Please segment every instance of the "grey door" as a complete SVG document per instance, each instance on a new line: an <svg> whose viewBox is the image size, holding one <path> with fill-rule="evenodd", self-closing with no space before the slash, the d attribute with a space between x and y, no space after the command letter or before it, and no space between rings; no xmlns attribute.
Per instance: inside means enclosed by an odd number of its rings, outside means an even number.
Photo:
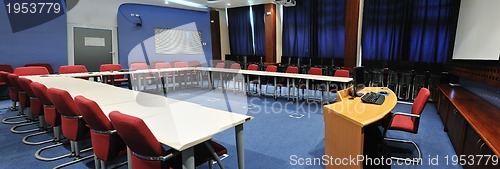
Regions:
<svg viewBox="0 0 500 169"><path fill-rule="evenodd" d="M100 64L107 64L112 63L113 52L112 51L112 31L103 29L81 28L74 27L74 65L84 65L90 71L99 71Z"/></svg>

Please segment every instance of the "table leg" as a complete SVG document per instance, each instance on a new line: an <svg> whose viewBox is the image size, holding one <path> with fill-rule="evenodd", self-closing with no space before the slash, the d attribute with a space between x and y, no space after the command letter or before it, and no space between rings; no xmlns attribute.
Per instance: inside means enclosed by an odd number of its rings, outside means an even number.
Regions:
<svg viewBox="0 0 500 169"><path fill-rule="evenodd" d="M225 83L223 79L222 78L222 73L219 73L219 76L222 90L225 90L224 83Z"/></svg>
<svg viewBox="0 0 500 169"><path fill-rule="evenodd" d="M278 77L274 76L274 99L277 100L277 78Z"/></svg>
<svg viewBox="0 0 500 169"><path fill-rule="evenodd" d="M250 86L249 75L245 75L247 80L246 83L245 88L246 86L247 91L246 89L246 94L247 96L250 95Z"/></svg>
<svg viewBox="0 0 500 169"><path fill-rule="evenodd" d="M242 124L235 126L236 136L236 138L237 153L238 161L238 167L239 169L243 169L245 168L244 161L244 135L243 124Z"/></svg>
<svg viewBox="0 0 500 169"><path fill-rule="evenodd" d="M115 77L113 74L111 77L110 75L111 81L111 85L114 85L115 83L114 79L115 81ZM108 80L107 77L109 76L104 76L106 77L105 82L106 84Z"/></svg>
<svg viewBox="0 0 500 169"><path fill-rule="evenodd" d="M306 91L305 92L306 96L305 94L306 98L305 96L306 102L309 102L309 96L308 98L309 94L309 87L308 89L309 85L309 79L306 79Z"/></svg>
<svg viewBox="0 0 500 169"><path fill-rule="evenodd" d="M195 164L194 151L194 147L192 147L182 151L182 168L185 169L195 169Z"/></svg>
<svg viewBox="0 0 500 169"><path fill-rule="evenodd" d="M330 89L330 81L327 82L326 90L327 94L326 99L326 103L329 104L330 98L330 92L331 94Z"/></svg>
<svg viewBox="0 0 500 169"><path fill-rule="evenodd" d="M208 71L208 82L209 90L213 90L213 85L212 72L210 71Z"/></svg>

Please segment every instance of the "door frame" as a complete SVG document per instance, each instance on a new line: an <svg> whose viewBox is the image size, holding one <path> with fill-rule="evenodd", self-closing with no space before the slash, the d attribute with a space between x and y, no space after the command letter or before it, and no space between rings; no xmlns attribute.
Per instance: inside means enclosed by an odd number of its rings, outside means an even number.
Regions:
<svg viewBox="0 0 500 169"><path fill-rule="evenodd" d="M117 32L117 28L115 27L99 26L95 25L81 24L68 24L67 28L68 42L68 65L74 65L74 28L83 28L96 29L109 30L111 31L112 49L113 54L112 59L112 63L114 64L118 64L119 60L118 47Z"/></svg>

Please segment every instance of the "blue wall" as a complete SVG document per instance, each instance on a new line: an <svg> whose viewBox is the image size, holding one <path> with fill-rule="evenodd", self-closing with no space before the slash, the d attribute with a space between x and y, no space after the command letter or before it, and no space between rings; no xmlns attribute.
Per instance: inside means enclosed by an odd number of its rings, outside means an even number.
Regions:
<svg viewBox="0 0 500 169"><path fill-rule="evenodd" d="M198 60L203 64L209 62L212 58L210 23L210 13L207 11L196 11L156 6L133 4L122 4L119 9L118 14L118 31L119 63L126 69L131 62L147 62L151 63L155 61L165 61L169 62L174 61L185 61ZM187 30L196 30L202 32L202 42L207 43L203 47L204 54L200 55L172 55L156 54L154 42L154 28L173 28ZM140 21L137 17L132 17L131 13L139 14L142 19L142 28L134 25Z"/></svg>
<svg viewBox="0 0 500 169"><path fill-rule="evenodd" d="M12 27L16 27L18 28L22 25L31 24L38 21L40 17L47 19L47 16L35 14L31 16L15 16L11 15L12 23L9 19L5 5L4 0L0 0L0 22L0 64L9 64L14 67L19 67L29 63L50 63L56 72L61 65L67 65L68 61L67 34L67 21L65 12L62 12L62 15L57 15L55 19L49 21L33 27L29 26L28 29L21 30L14 32ZM6 3L11 2L21 2L19 1L6 0Z"/></svg>

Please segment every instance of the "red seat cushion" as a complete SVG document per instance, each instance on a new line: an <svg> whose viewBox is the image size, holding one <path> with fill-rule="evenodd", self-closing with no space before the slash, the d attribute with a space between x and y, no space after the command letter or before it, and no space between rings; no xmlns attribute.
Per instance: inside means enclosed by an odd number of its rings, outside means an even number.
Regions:
<svg viewBox="0 0 500 169"><path fill-rule="evenodd" d="M399 130L411 132L414 130L414 122L409 117L402 115L395 115L391 124L390 129L397 130Z"/></svg>

